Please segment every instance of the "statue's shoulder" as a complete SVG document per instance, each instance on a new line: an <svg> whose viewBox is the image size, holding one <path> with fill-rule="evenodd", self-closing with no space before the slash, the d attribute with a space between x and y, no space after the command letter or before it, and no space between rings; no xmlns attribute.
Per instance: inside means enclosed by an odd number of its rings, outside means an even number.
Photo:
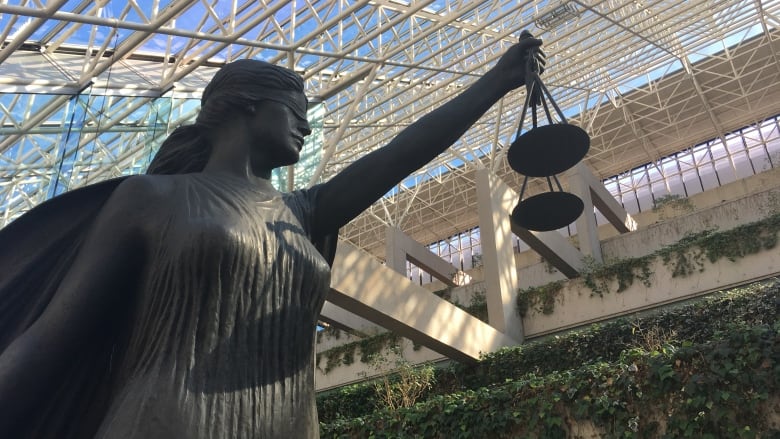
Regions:
<svg viewBox="0 0 780 439"><path fill-rule="evenodd" d="M164 201L170 197L174 196L177 184L173 176L163 175L134 175L127 178L118 185L112 197L121 200L125 200L130 203L136 202L141 203L152 203L160 201Z"/></svg>
<svg viewBox="0 0 780 439"><path fill-rule="evenodd" d="M109 212L109 216L121 216L131 223L135 219L142 219L147 222L150 217L156 216L167 210L176 198L176 181L172 176L160 175L135 175L127 178L120 183L113 192L102 209Z"/></svg>

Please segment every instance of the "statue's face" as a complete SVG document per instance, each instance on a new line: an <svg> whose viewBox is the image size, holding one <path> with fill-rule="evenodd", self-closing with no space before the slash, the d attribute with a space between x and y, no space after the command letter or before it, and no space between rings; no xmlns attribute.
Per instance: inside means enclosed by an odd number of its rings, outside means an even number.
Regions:
<svg viewBox="0 0 780 439"><path fill-rule="evenodd" d="M255 111L249 118L248 128L252 139L253 148L250 153L253 166L259 166L259 168L271 169L296 163L300 157L300 152L304 142L304 138L310 134L311 130L307 120L299 117L288 105L274 101L266 100L258 102L255 106Z"/></svg>

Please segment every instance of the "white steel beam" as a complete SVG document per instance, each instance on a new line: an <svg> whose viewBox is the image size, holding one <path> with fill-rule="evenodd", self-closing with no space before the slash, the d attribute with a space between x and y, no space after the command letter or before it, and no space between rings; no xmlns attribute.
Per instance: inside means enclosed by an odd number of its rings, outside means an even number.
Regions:
<svg viewBox="0 0 780 439"><path fill-rule="evenodd" d="M9 43L0 50L0 64L2 64L13 52L24 44L30 36L34 34L40 27L48 21L57 10L67 3L67 0L55 0L41 9L41 15L34 20L23 25L21 30L15 34Z"/></svg>

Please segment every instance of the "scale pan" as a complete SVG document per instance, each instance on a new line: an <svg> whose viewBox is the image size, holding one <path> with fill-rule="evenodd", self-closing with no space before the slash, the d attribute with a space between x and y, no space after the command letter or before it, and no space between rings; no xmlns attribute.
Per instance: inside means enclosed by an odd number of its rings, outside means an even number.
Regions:
<svg viewBox="0 0 780 439"><path fill-rule="evenodd" d="M580 216L584 209L584 204L576 195L565 192L546 192L528 198L520 202L514 209L510 218L518 225L528 230L535 231L551 231L560 229L572 223Z"/></svg>
<svg viewBox="0 0 780 439"><path fill-rule="evenodd" d="M574 125L566 124L553 124L536 127L519 136L511 145L507 154L508 161L512 169L521 174L532 177L545 177L559 174L577 164L588 152L590 141L588 134L582 129Z"/></svg>

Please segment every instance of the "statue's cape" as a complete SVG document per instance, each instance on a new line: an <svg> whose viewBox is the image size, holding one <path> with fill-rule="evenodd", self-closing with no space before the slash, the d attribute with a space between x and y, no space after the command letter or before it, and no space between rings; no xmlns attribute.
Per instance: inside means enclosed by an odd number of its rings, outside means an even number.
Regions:
<svg viewBox="0 0 780 439"><path fill-rule="evenodd" d="M0 350L4 350L7 345L25 330L37 319L51 299L59 283L70 266L92 221L112 192L123 178L103 182L72 191L44 202L0 230L0 309Z"/></svg>
<svg viewBox="0 0 780 439"><path fill-rule="evenodd" d="M41 204L0 230L0 352L34 323L45 309L55 294L61 281L71 266L95 218L116 187L127 177L122 177L71 191L47 201ZM118 334L106 334L89 339L90 343L74 356L70 367L59 372L56 385L36 397L35 408L29 419L20 419L13 438L72 438L93 437L104 416L111 387L111 361L122 355L115 343ZM314 244L330 265L335 255L337 234L331 234Z"/></svg>
<svg viewBox="0 0 780 439"><path fill-rule="evenodd" d="M95 217L111 194L124 178L118 178L68 192L41 204L0 230L0 352L35 322L51 300L64 276L70 267ZM29 418L19 420L15 438L59 438L92 437L103 415L111 351L111 340L107 339L86 347L73 360L69 369L60 371L57 382L62 384L54 386L36 397L35 409Z"/></svg>

